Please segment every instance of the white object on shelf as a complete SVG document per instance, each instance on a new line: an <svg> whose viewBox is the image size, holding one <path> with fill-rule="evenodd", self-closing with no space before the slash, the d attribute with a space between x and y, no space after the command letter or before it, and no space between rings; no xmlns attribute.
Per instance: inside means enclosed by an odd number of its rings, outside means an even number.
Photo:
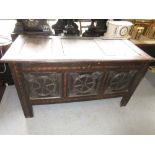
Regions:
<svg viewBox="0 0 155 155"><path fill-rule="evenodd" d="M129 37L129 32L131 28L131 27L133 24L131 22L127 21L107 21L107 31L104 35L104 38L127 38L127 40L130 36Z"/></svg>

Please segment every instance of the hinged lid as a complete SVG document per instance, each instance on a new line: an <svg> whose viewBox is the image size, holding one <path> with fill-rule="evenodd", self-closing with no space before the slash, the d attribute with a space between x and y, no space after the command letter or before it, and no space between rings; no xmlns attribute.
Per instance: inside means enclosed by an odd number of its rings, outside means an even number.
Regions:
<svg viewBox="0 0 155 155"><path fill-rule="evenodd" d="M127 40L105 40L101 38L81 38L79 37L71 38L51 37L20 35L11 46L10 48L2 58L1 60L6 61L35 61L44 62L67 61L122 61L131 60L135 61L144 60L155 60L150 56L148 55L139 48L129 41Z"/></svg>

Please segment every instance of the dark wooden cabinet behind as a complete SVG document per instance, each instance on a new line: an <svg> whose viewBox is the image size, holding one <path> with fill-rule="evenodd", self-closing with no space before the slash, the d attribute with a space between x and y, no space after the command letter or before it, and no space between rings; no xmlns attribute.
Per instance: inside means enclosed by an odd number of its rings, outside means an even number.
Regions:
<svg viewBox="0 0 155 155"><path fill-rule="evenodd" d="M134 44L140 48L148 54L154 58L155 58L155 40L153 39L149 39L151 40L148 39L146 40L131 40ZM154 66L155 66L155 62L153 62L149 65Z"/></svg>
<svg viewBox="0 0 155 155"><path fill-rule="evenodd" d="M11 84L13 84L13 81L10 70L8 66L8 64L4 63L0 63L0 103L3 96L5 89L6 86L5 85L6 83L10 85ZM2 57L10 46L11 44L11 40L7 37L0 35L0 58Z"/></svg>
<svg viewBox="0 0 155 155"><path fill-rule="evenodd" d="M113 40L109 41L105 40L92 38L86 39L73 38L73 39L53 37L54 38L37 37L33 36L19 36L11 48L1 60L9 62L9 63L23 110L26 117L33 117L32 105L77 101L91 100L114 97L122 97L121 106L125 106L128 102L134 91L147 70L149 65L154 59L146 54L141 50L130 42L126 40ZM86 56L85 53L80 55L80 51L88 53ZM10 54L12 51L15 55ZM90 49L90 51L86 50ZM79 53L77 53L78 49Z"/></svg>

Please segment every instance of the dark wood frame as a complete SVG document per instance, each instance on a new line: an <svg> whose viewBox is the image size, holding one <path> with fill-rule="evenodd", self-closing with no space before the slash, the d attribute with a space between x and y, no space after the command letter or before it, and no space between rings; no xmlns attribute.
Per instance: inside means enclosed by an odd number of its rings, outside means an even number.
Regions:
<svg viewBox="0 0 155 155"><path fill-rule="evenodd" d="M25 117L33 117L33 110L32 106L35 105L57 103L62 103L76 101L80 101L91 100L107 98L116 97L122 97L121 101L120 106L126 106L126 105L134 92L137 86L143 77L150 63L150 61L121 61L93 62L90 61L86 62L63 62L44 63L24 62L26 63L21 62L15 63L16 62L9 63L9 64L13 77L15 83L19 98L21 102L22 108L24 112ZM23 73L40 72L55 72L55 71L63 73L63 93L62 98L52 99L39 99L31 100L30 101L28 92L26 90L24 83L24 78ZM103 79L102 80L103 85L101 93L97 96L93 96L71 97L67 97L67 87L68 83L67 74L70 72L74 72L85 71L103 71L106 73ZM136 76L135 77L132 81L130 87L129 85L128 91L120 93L112 94L104 94L104 90L107 82L108 73L110 70L121 71L129 71L132 69L137 70Z"/></svg>

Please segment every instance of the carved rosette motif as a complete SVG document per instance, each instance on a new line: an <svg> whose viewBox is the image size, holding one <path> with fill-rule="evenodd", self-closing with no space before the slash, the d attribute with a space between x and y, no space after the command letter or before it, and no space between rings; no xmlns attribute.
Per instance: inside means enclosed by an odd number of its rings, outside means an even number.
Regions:
<svg viewBox="0 0 155 155"><path fill-rule="evenodd" d="M26 81L26 86L28 89L30 98L32 99L39 98L51 98L60 97L60 90L61 78L61 74L59 73L30 73L26 74L25 72L24 77Z"/></svg>
<svg viewBox="0 0 155 155"><path fill-rule="evenodd" d="M122 72L111 71L109 74L108 85L106 89L106 93L110 93L119 92L127 91L136 73L136 71Z"/></svg>
<svg viewBox="0 0 155 155"><path fill-rule="evenodd" d="M71 73L69 74L70 78L69 83L69 96L78 96L93 95L97 95L99 89L99 85L101 82L101 78L103 75L103 73L99 72L89 72L85 73Z"/></svg>

